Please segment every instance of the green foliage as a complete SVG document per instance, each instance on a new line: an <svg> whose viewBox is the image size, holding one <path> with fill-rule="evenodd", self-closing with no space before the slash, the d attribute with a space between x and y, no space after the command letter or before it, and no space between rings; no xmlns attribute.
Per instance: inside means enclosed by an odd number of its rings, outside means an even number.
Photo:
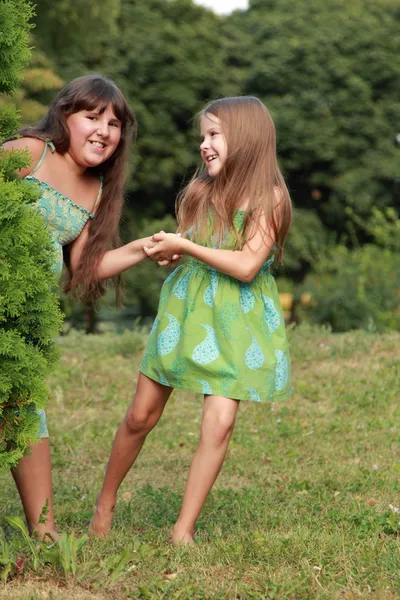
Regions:
<svg viewBox="0 0 400 600"><path fill-rule="evenodd" d="M79 347L81 354L88 357L93 357L93 351L99 360L107 357L116 356L131 357L136 355L145 348L148 330L135 323L133 330L126 330L117 336L115 333L87 334L81 331L73 329L60 339L60 345L66 344L68 346L75 344L77 348Z"/></svg>
<svg viewBox="0 0 400 600"><path fill-rule="evenodd" d="M146 3L122 1L118 32L119 40L115 45L119 60L104 65L123 85L138 116L140 127L138 148L140 157L134 187L157 198L163 193L165 202L169 203L175 199L170 194L165 198L165 191L176 188L198 161L199 134L193 117L209 99L224 94L224 83L230 79L226 68L227 55L218 18L213 14L187 0L150 0Z"/></svg>
<svg viewBox="0 0 400 600"><path fill-rule="evenodd" d="M36 543L29 534L29 533L25 524L19 517L5 517L6 522L19 532L28 549L32 559L32 567L34 571L38 571L39 561L39 549L36 544ZM8 560L10 557L10 553L8 549L7 550Z"/></svg>
<svg viewBox="0 0 400 600"><path fill-rule="evenodd" d="M2 530L0 530L0 569L1 567L0 575L1 579L4 583L7 581L8 577L14 575L16 568L15 564L16 560L12 555L11 551L10 546L4 537Z"/></svg>
<svg viewBox="0 0 400 600"><path fill-rule="evenodd" d="M18 84L24 68L30 57L30 53L28 36L29 30L33 27L30 21L34 13L33 3L28 0L3 0L0 4L0 92L10 93L14 91Z"/></svg>
<svg viewBox="0 0 400 600"><path fill-rule="evenodd" d="M11 96L4 94L0 94L0 108L9 105L15 106L22 116L23 124L33 124L38 122L47 112L47 106L54 92L62 87L63 81L55 72L51 61L44 53L34 48L32 54L32 59L29 65L25 69L22 78L21 85Z"/></svg>
<svg viewBox="0 0 400 600"><path fill-rule="evenodd" d="M0 254L0 361L1 365L0 392L0 467L7 467L15 464L24 453L28 444L37 437L38 419L33 408L46 405L47 395L44 377L57 355L54 342L61 320L56 294L50 290L56 285L52 271L53 248L43 224L43 219L26 204L35 201L37 193L29 184L18 180L4 181L5 173L0 162L0 172L4 178L0 182L0 192L2 200L0 223L2 244ZM7 170L12 167L14 157L8 155L4 162Z"/></svg>
<svg viewBox="0 0 400 600"><path fill-rule="evenodd" d="M177 191L193 172L198 162L198 134L193 117L209 99L225 95L256 94L268 104L277 127L279 156L296 208L294 222L287 241L283 273L295 281L302 280L316 258L338 241L350 245L374 240L380 246L398 251L398 208L392 208L392 216L384 217L394 224L388 230L376 216L395 203L394 183L398 175L399 146L396 142L399 121L400 63L392 58L400 54L400 15L397 0L379 0L375 2L335 0L302 0L293 4L290 0L251 1L249 9L222 18L188 0L150 0L146 2L83 0L63 0L57 3L42 0L37 5L38 21L35 33L36 52L45 71L44 56L63 79L98 70L114 77L124 90L139 119L139 138L133 154L134 172L130 182L127 206L129 222L172 213ZM127 302L137 314L154 315L165 271L145 262L125 275L128 281ZM42 100L43 96L36 88L36 65L32 76L27 78L20 107L24 114L28 109L27 100ZM348 209L354 213L355 237L348 237ZM132 228L133 237L140 233Z"/></svg>
<svg viewBox="0 0 400 600"><path fill-rule="evenodd" d="M278 147L296 206L317 208L325 223L337 231L343 230L346 206L353 206L359 215L368 216L373 206L382 208L392 203L393 183L398 175L399 151L396 141L400 112L398 100L400 92L400 62L393 57L400 55L400 39L398 35L400 12L397 0L381 0L371 3L360 0L348 3L344 0L308 1L275 0L270 2L254 1L245 15L231 17L250 34L236 50L236 55L246 56L248 76L244 92L259 95L270 108L277 126L279 142Z"/></svg>
<svg viewBox="0 0 400 600"><path fill-rule="evenodd" d="M349 213L354 222L371 236L376 244L381 247L386 248L395 252L400 252L400 219L395 210L394 207L389 207L382 211L376 208L373 208L371 218L367 221L363 220L350 209Z"/></svg>
<svg viewBox="0 0 400 600"><path fill-rule="evenodd" d="M334 243L334 235L329 233L323 225L316 212L304 209L298 209L294 211L293 222L289 231L285 245L284 258L284 266L292 272L301 271L304 267L312 265L316 258L330 246Z"/></svg>
<svg viewBox="0 0 400 600"><path fill-rule="evenodd" d="M45 406L47 394L44 378L57 355L53 340L60 326L60 314L55 294L50 290L55 283L52 271L53 247L41 218L31 207L37 198L37 192L28 184L17 179L15 171L26 165L28 161L27 153L21 152L10 153L0 149L0 195L1 199L0 220L1 243L0 260L0 469L14 466L26 451L29 444L37 438L38 417L34 409ZM16 0L0 3L0 22L2 31L0 52L5 58L0 63L0 91L11 92L27 59L29 20L32 15L31 3ZM17 128L18 118L14 110L4 106L0 111L0 139L7 137Z"/></svg>
<svg viewBox="0 0 400 600"><path fill-rule="evenodd" d="M119 12L120 0L59 0L37 0L36 5L37 18L35 32L38 45L47 55L55 59L60 68L66 80L82 74L86 70L96 70L104 58L104 52L107 51L106 43L116 32L116 22Z"/></svg>
<svg viewBox="0 0 400 600"><path fill-rule="evenodd" d="M15 132L18 126L19 122L19 117L14 107L10 106L3 106L0 110L0 133L1 137L0 140L3 138L7 138L11 136L13 132ZM7 176L11 176L13 170L8 170ZM6 156L2 156L2 161L5 161ZM21 167L23 163L23 159L21 159ZM2 163L2 169L6 169Z"/></svg>
<svg viewBox="0 0 400 600"><path fill-rule="evenodd" d="M119 3L81 0L54 2L40 0L38 6L37 43L56 63L63 78L76 77L88 71L98 70L115 78L126 94L138 117L139 125L138 144L134 156L135 176L130 182L132 205L138 203L149 215L156 216L173 211L175 195L183 180L190 176L198 162L199 133L192 119L206 101L222 95L240 93L242 73L240 69L229 69L229 48L234 42L232 29L223 34L223 20L189 0L149 0L145 2L134 2L123 0ZM92 17L82 18L89 13Z"/></svg>
<svg viewBox="0 0 400 600"><path fill-rule="evenodd" d="M11 577L30 567L36 572L45 565L51 565L61 571L66 579L76 574L77 566L77 560L88 539L87 534L77 538L73 531L69 534L63 532L56 543L49 544L49 540L41 541L32 539L23 521L18 517L5 517L6 522L20 535L9 542L5 539L4 532L0 530L0 565L2 569L0 575L4 582Z"/></svg>
<svg viewBox="0 0 400 600"><path fill-rule="evenodd" d="M173 548L169 542L171 528L178 515L192 456L198 443L203 405L202 397L183 391L174 391L155 430L147 437L144 448L120 489L111 533L102 539L89 538L77 554L75 575L60 563L60 546L37 548L38 570L34 570L32 553L21 531L1 520L13 565L10 584L1 589L5 600L27 600L53 596L54 600L119 599L214 600L342 600L346 599L393 600L399 597L400 582L398 421L400 416L398 354L400 334L357 331L333 335L327 327L305 325L289 328L292 357L294 394L287 402L268 407L249 402L242 402L224 466L198 520L194 547ZM63 356L48 382L55 401L52 407L52 451L55 486L55 514L58 527L69 538L73 529L75 543L85 535L114 435L132 396L142 352L124 357L106 349L119 343L106 336L61 336ZM2 513L22 517L11 478L6 473L0 476ZM20 556L25 562L23 573L17 572L16 561ZM99 355L98 344L105 350Z"/></svg>
<svg viewBox="0 0 400 600"><path fill-rule="evenodd" d="M77 539L73 531L69 535L65 532L62 533L58 542L59 552L59 561L63 570L65 577L76 574L77 562L77 558L83 547L86 544L88 537L85 535Z"/></svg>
<svg viewBox="0 0 400 600"><path fill-rule="evenodd" d="M400 254L368 244L352 251L343 246L338 246L315 262L313 272L306 277L303 287L306 292L311 294L312 302L300 316L308 317L312 323L329 324L334 331L345 331L358 328L383 330L387 328L400 329Z"/></svg>
<svg viewBox="0 0 400 600"><path fill-rule="evenodd" d="M394 182L397 176L399 146L395 143L400 114L398 101L400 80L399 62L392 58L400 53L398 30L400 22L397 0L379 0L375 2L335 0L302 0L293 4L291 0L251 1L249 10L220 17L188 0L150 0L146 2L83 0L41 1L37 4L38 18L35 42L64 80L96 69L114 77L124 90L139 119L139 139L133 155L134 175L129 184L128 209L131 217L146 214L149 218L171 213L177 191L193 172L198 162L198 134L193 117L209 99L226 95L255 94L265 101L275 120L278 136L278 153L298 212L288 241L286 265L294 279L301 279L317 254L347 234L347 208L351 206L363 223L370 219L374 207L382 210L394 203ZM369 240L364 228L358 224L357 236L364 242ZM33 94L29 89L25 101Z"/></svg>

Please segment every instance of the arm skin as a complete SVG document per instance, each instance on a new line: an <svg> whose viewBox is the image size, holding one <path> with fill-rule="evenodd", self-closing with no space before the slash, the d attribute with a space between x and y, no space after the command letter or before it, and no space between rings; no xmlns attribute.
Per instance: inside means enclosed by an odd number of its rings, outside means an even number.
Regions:
<svg viewBox="0 0 400 600"><path fill-rule="evenodd" d="M96 275L99 280L110 278L123 272L146 259L147 256L144 250L144 246L155 246L150 236L142 239L135 240L115 249L106 252L101 259L97 268ZM70 259L70 264L72 271L76 270L80 263L82 254L88 237L88 223L84 228L81 233L71 244Z"/></svg>
<svg viewBox="0 0 400 600"><path fill-rule="evenodd" d="M265 218L261 217L260 226L252 237L244 246L242 250L229 250L209 248L197 244L189 240L163 232L153 235L152 240L158 244L153 248L143 247L149 259L158 260L162 256L170 256L175 253L186 254L209 265L217 270L243 282L250 282L258 273L271 251L274 244L274 238L271 229L267 227Z"/></svg>

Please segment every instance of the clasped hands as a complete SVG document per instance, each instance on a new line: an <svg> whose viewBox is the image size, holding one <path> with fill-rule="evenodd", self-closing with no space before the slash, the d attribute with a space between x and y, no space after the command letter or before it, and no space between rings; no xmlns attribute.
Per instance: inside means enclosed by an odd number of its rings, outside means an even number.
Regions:
<svg viewBox="0 0 400 600"><path fill-rule="evenodd" d="M143 246L143 249L149 259L157 262L161 266L169 266L174 264L180 260L183 256L182 245L183 239L180 234L168 233L161 231L159 233L155 234L151 237L151 241L155 243L150 246Z"/></svg>

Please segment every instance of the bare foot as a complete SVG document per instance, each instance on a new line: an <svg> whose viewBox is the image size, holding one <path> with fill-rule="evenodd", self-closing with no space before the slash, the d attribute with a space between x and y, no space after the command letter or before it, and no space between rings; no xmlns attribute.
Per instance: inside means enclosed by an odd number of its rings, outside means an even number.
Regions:
<svg viewBox="0 0 400 600"><path fill-rule="evenodd" d="M106 535L109 531L111 527L112 521L114 515L115 505L110 508L105 508L101 507L97 502L96 504L95 510L89 525L89 533L96 537L100 537Z"/></svg>
<svg viewBox="0 0 400 600"><path fill-rule="evenodd" d="M171 538L172 544L176 547L183 545L195 545L194 538L194 532L190 532L178 529L179 528L174 527L171 534Z"/></svg>

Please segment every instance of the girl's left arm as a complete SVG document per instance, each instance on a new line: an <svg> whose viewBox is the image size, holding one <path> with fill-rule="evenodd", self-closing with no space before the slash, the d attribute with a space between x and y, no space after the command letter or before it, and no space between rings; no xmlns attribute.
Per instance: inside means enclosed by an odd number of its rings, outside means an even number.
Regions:
<svg viewBox="0 0 400 600"><path fill-rule="evenodd" d="M187 239L181 238L173 234L167 234L163 232L153 235L152 240L158 244L153 248L143 247L148 257L157 261L159 256L171 256L176 253L189 255L217 270L243 282L249 282L256 276L270 253L274 244L274 237L272 228L267 225L266 219L262 216L259 220L259 226L241 250L232 250L216 249L202 246Z"/></svg>

